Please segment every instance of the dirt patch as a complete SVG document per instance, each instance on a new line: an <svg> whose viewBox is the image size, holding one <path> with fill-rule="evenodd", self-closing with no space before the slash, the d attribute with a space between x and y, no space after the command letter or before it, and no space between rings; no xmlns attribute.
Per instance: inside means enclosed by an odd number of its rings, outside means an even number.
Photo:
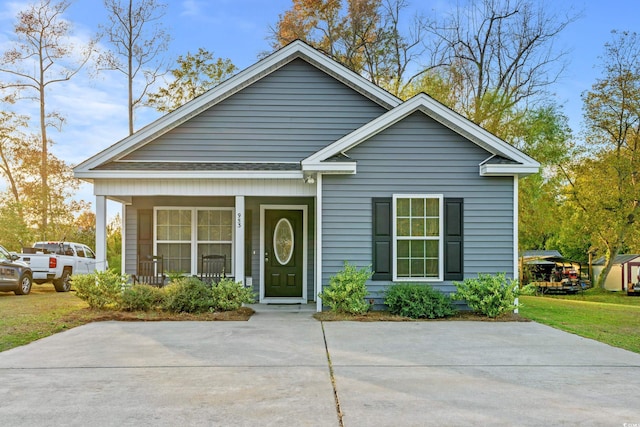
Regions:
<svg viewBox="0 0 640 427"><path fill-rule="evenodd" d="M312 316L319 321L349 321L372 322L384 321L391 322L405 322L428 321L473 321L496 322L529 322L530 320L522 317L514 313L507 313L501 316L495 318L491 318L472 312L458 312L456 315L444 318L434 319L416 319L395 315L385 311L373 311L358 315L344 313L326 312L316 313Z"/></svg>

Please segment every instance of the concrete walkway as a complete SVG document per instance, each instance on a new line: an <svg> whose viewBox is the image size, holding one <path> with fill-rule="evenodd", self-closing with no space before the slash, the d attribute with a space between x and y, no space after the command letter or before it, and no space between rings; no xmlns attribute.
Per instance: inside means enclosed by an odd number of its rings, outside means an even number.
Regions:
<svg viewBox="0 0 640 427"><path fill-rule="evenodd" d="M249 322L104 322L85 325L0 354L0 426L341 426L527 426L575 425L618 426L640 424L640 354L628 352L534 323L452 322L365 323L353 322L318 322L311 317L311 307L257 307L258 311Z"/></svg>

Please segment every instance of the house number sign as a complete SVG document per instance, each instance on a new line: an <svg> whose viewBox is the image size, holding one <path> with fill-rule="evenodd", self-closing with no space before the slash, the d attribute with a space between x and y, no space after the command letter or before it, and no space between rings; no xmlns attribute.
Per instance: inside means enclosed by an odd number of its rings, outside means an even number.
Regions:
<svg viewBox="0 0 640 427"><path fill-rule="evenodd" d="M237 215L237 227L238 229L242 228L242 213L238 212Z"/></svg>

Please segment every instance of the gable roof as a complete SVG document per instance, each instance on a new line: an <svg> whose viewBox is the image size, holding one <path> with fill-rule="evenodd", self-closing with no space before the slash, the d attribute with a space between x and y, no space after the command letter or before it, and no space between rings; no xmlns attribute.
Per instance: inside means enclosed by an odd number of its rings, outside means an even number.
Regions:
<svg viewBox="0 0 640 427"><path fill-rule="evenodd" d="M297 40L293 42L244 70L200 96L160 118L131 135L81 163L74 168L74 174L79 178L92 178L97 176L91 171L102 165L123 157L149 142L184 123L195 116L226 99L255 82L292 61L299 58L315 66L341 82L387 109L391 109L401 104L401 100L342 65L320 51L301 41Z"/></svg>
<svg viewBox="0 0 640 427"><path fill-rule="evenodd" d="M308 157L302 161L304 171L332 172L337 173L355 173L355 162L326 162L333 157L342 154L354 147L386 129L417 111L421 112L474 143L493 155L480 164L480 174L486 176L526 175L538 172L540 164L519 150L425 94L417 95L332 144Z"/></svg>

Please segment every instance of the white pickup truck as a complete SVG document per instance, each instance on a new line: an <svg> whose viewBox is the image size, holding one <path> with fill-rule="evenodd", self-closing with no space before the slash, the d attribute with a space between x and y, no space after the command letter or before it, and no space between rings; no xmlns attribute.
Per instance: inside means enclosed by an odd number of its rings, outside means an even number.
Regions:
<svg viewBox="0 0 640 427"><path fill-rule="evenodd" d="M33 283L40 284L52 281L57 292L68 292L71 287L71 274L84 274L93 273L96 269L96 257L94 252L87 246L81 243L67 242L37 242L30 248L23 248L20 259L29 265L33 273Z"/></svg>

